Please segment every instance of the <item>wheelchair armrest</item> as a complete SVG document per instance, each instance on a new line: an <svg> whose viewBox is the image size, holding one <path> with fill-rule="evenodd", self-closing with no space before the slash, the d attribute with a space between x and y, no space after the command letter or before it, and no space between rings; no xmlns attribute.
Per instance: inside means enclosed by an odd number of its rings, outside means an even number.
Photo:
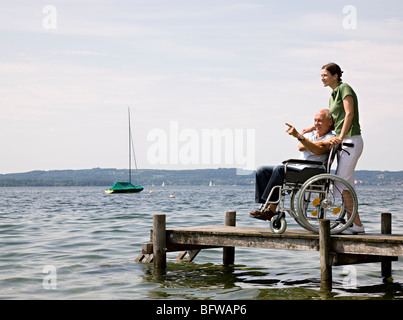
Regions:
<svg viewBox="0 0 403 320"><path fill-rule="evenodd" d="M282 162L283 164L287 164L287 165L292 163L295 164L301 164L314 165L323 166L323 163L319 161L306 160L300 159L289 159Z"/></svg>

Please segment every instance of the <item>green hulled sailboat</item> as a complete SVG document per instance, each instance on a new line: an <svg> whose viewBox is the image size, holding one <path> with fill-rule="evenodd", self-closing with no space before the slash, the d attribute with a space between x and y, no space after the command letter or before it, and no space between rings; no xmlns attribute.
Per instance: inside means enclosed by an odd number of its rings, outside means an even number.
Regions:
<svg viewBox="0 0 403 320"><path fill-rule="evenodd" d="M128 108L129 126L129 182L117 182L110 188L105 190L105 192L109 194L116 193L137 193L143 191L143 186L139 185L134 186L131 182L132 173L131 172L131 162L132 158L131 154L133 149L133 156L135 165L137 180L138 180L137 164L136 161L134 149L133 145L133 141L131 132L130 117L130 108Z"/></svg>
<svg viewBox="0 0 403 320"><path fill-rule="evenodd" d="M130 182L117 182L110 188L105 190L106 193L134 193L141 192L143 189L144 188L139 185L135 186Z"/></svg>

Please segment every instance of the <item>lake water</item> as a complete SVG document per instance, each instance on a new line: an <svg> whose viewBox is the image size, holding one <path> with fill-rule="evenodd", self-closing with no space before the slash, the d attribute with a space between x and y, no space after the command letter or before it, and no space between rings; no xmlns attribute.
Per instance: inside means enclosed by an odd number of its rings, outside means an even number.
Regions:
<svg viewBox="0 0 403 320"><path fill-rule="evenodd" d="M319 254L315 252L276 250L249 248L236 248L235 266L227 267L222 265L222 249L202 250L192 263L168 262L166 274L158 276L154 274L152 264L136 263L135 259L141 251L141 244L149 240L153 213L167 213L167 227L223 224L225 210L237 210L237 226L269 227L269 223L249 218L249 211L258 207L254 203L254 185L248 186L179 186L153 187L153 194L148 187L140 194L107 195L101 187L0 188L0 299L230 299L366 299L370 298L399 299L403 297L403 260L393 262L393 282L383 284L379 263L333 267L333 290L330 294L320 291L320 271ZM403 234L402 197L403 186L357 186L361 217L368 233L380 233L380 215L383 211L392 213L393 233ZM289 229L300 228L291 218L287 217ZM167 258L175 258L177 253L169 253Z"/></svg>

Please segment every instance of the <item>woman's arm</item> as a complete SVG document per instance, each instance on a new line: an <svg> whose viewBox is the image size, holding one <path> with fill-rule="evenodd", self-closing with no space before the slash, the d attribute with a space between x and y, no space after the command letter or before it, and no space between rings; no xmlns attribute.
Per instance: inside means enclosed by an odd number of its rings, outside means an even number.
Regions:
<svg viewBox="0 0 403 320"><path fill-rule="evenodd" d="M348 94L343 100L343 104L345 112L345 116L343 126L339 137L340 141L341 142L347 134L351 127L352 122L354 117L354 101L352 96Z"/></svg>
<svg viewBox="0 0 403 320"><path fill-rule="evenodd" d="M352 96L351 95L347 95L343 100L343 104L345 112L345 116L343 126L339 137L335 137L329 138L330 140L330 145L331 147L336 146L336 145L341 143L351 127L352 121L354 117L354 101Z"/></svg>

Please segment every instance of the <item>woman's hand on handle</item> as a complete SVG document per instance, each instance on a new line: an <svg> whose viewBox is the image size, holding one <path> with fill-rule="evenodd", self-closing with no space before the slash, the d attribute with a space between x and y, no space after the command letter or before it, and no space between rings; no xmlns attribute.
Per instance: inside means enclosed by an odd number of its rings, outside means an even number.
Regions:
<svg viewBox="0 0 403 320"><path fill-rule="evenodd" d="M341 143L342 143L342 139L335 137L331 137L327 139L326 138L326 142L330 143L329 144L329 148L332 148L336 146Z"/></svg>

